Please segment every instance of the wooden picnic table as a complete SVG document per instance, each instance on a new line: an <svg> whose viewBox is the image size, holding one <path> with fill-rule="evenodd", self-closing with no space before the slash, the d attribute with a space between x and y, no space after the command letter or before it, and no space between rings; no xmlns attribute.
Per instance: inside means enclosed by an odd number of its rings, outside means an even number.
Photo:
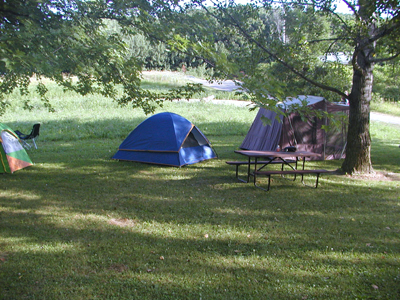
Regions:
<svg viewBox="0 0 400 300"><path fill-rule="evenodd" d="M254 180L254 185L259 188L268 191L270 187L270 179L272 174L289 175L294 175L294 180L296 179L296 175L301 175L303 184L303 176L306 174L316 174L317 176L315 187L318 187L318 179L320 174L329 172L329 171L320 169L316 170L305 170L305 164L306 158L313 158L321 156L321 154L307 151L297 151L293 152L277 151L266 151L244 150L236 150L233 152L248 157L247 161L238 161L240 162L231 161L226 163L232 165L236 165L236 178L240 181L248 183L250 181L250 177L253 176ZM256 178L261 175L268 176L268 187L267 189L257 186ZM241 165L247 165L247 179L245 180L238 177L238 167ZM282 165L281 170L269 170L265 171L262 169L271 164L275 164L278 163ZM298 169L298 161L302 161L302 169ZM284 170L284 166L288 166L289 170ZM251 169L251 165L254 165L254 170Z"/></svg>

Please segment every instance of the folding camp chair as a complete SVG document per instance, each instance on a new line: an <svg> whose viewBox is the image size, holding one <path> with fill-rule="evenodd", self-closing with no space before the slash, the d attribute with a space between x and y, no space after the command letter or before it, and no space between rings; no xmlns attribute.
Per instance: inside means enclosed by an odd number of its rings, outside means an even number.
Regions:
<svg viewBox="0 0 400 300"><path fill-rule="evenodd" d="M39 135L40 124L38 123L39 124L34 124L32 129L30 133L28 134L24 134L18 130L15 131L19 138L23 143L23 146L28 149L29 149L32 147L27 141L31 139L36 150L37 148L37 146L35 140Z"/></svg>

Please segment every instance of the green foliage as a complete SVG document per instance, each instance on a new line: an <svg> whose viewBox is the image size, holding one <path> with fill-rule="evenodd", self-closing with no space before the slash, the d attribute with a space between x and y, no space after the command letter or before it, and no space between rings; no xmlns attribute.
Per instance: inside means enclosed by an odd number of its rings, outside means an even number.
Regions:
<svg viewBox="0 0 400 300"><path fill-rule="evenodd" d="M122 104L129 104L133 107L140 107L147 113L153 112L155 108L165 99L176 99L188 97L194 92L202 91L193 85L160 94L154 94L140 89L140 73L144 64L129 52L122 34L128 34L126 30L117 28L109 19L116 19L123 24L130 15L130 25L134 24L139 27L143 23L150 12L169 6L169 3L154 3L154 7L146 1L140 1L133 6L127 3L113 3L107 4L100 1L79 1L56 2L48 0L39 1L31 0L25 1L15 0L12 5L6 4L0 11L1 38L0 43L0 70L3 74L0 80L0 96L1 102L0 109L0 115L4 113L7 105L4 101L4 96L10 93L15 89L20 89L23 95L26 91L33 75L42 80L50 79L55 81L67 90L71 90L83 95L93 94L97 93L110 98ZM37 86L44 106L53 111L51 105L46 96L46 89L43 82ZM31 108L28 100L23 107ZM126 9L130 11L136 10L136 14L128 13ZM118 87L122 87L122 94L117 91Z"/></svg>
<svg viewBox="0 0 400 300"><path fill-rule="evenodd" d="M183 66L196 69L199 65L199 57L203 58L211 71L212 76L226 78L239 77L243 73L254 77L261 64L265 68L271 68L277 83L272 85L286 84L285 93L289 95L300 94L315 94L322 95L333 102L341 98L331 91L325 91L309 82L305 81L286 67L276 62L269 53L265 53L259 46L273 48L288 63L297 69L305 76L343 92L352 90L351 67L337 62L321 61L326 55L346 55L350 57L354 49L346 35L355 22L351 15L334 16L326 12L330 5L329 1L319 3L320 8L299 5L295 6L286 5L279 9L271 9L267 6L241 5L210 7L205 10L194 9L174 11L164 15L170 25L165 28L165 22L155 22L151 27L153 33L149 33L150 29L144 30L151 37L156 39L152 42L144 39L143 35L135 36L132 48L132 53L144 60L147 69L179 69ZM396 87L379 83L382 76L378 76L374 90L388 100L396 96ZM384 55L387 48L380 46L377 52ZM277 98L281 97L282 90L278 89L276 93ZM275 91L269 86L270 95ZM389 69L382 74L390 75ZM158 41L165 41L167 46L163 45ZM169 50L179 50L179 54ZM269 76L268 81L274 80ZM266 81L265 77L259 81Z"/></svg>
<svg viewBox="0 0 400 300"><path fill-rule="evenodd" d="M191 8L186 10L173 1L153 2L139 1L133 5L128 0L106 6L100 1L81 1L60 3L45 0L39 3L35 1L14 1L12 5L7 4L0 12L2 31L0 58L0 70L3 74L0 84L0 114L9 106L3 96L18 88L24 95L33 73L40 78L49 78L55 80L66 89L70 89L82 94L100 93L123 104L131 103L133 107L142 107L146 112L150 112L165 99L186 97L195 90L190 85L184 90L167 92L155 95L140 89L140 72L142 68L149 69L175 70L204 68L203 75L222 78L239 78L245 81L252 76L246 86L250 89L253 84L256 90L252 96L257 101L269 101L258 98L260 89L279 99L284 94L322 94L329 99L338 100L329 92L321 92L310 84L293 75L286 67L278 66L272 56L258 46L275 47L289 63L314 80L334 86L340 90L349 90L349 72L345 66L331 63L321 64L319 58L328 48L331 53L352 51L341 37L333 43L329 38L332 34L340 35L346 28L341 20L351 23L350 17L332 18L322 12L318 13L310 8L284 6L280 9L271 10L269 6L262 7L251 5L221 6L217 9L209 7L208 11ZM394 68L378 72L378 83L374 88L384 99L396 100L395 76L386 76ZM270 74L255 85L253 77L260 76L260 66L270 70L262 72ZM41 88L41 98L45 107L52 111L51 105L46 96L46 88ZM387 48L379 47L380 53L387 53ZM122 86L124 92L119 94L117 86ZM29 109L31 104L27 101L23 107ZM268 80L268 85L260 86Z"/></svg>
<svg viewBox="0 0 400 300"><path fill-rule="evenodd" d="M389 64L383 65L378 65L375 67L374 74L375 83L373 88L373 92L381 96L385 101L389 101L400 102L400 88L398 84L400 75L400 69L398 65L398 61L397 60Z"/></svg>

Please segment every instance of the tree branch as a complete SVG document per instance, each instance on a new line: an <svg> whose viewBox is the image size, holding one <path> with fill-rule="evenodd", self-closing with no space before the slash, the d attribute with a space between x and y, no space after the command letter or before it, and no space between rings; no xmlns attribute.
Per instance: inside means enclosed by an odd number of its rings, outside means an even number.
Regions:
<svg viewBox="0 0 400 300"><path fill-rule="evenodd" d="M330 41L334 42L334 43L341 40L353 40L349 38L335 37L337 38L332 38L320 39L308 41L306 42L310 43L317 43L321 42Z"/></svg>
<svg viewBox="0 0 400 300"><path fill-rule="evenodd" d="M301 72L291 65L282 59L275 53L251 37L248 33L240 24L231 14L227 13L227 15L232 22L232 25L236 27L243 35L248 41L254 44L271 57L278 62L302 79L310 83L315 86L325 90L333 92L343 97L347 97L347 95L334 87L328 86L313 80L306 76ZM218 19L218 17L205 8L209 14Z"/></svg>
<svg viewBox="0 0 400 300"><path fill-rule="evenodd" d="M342 0L353 13L355 16L358 16L358 13L354 6L348 1L346 0Z"/></svg>
<svg viewBox="0 0 400 300"><path fill-rule="evenodd" d="M345 28L347 32L351 32L350 28L340 15L334 11L330 8L325 7L321 5L321 1L317 1L313 0L311 2L307 3L302 3L303 6L311 6L316 7L320 9L324 12L327 12L335 16ZM280 0L276 1L272 0L273 3L282 4L286 4L291 5L296 4L294 5L299 5L299 2L292 1L288 1ZM348 1L344 0L343 0L348 7L355 13L353 14L357 14L356 10L355 9Z"/></svg>
<svg viewBox="0 0 400 300"><path fill-rule="evenodd" d="M398 57L399 57L400 53L396 53L396 54L390 57L385 58L375 59L371 60L371 62L376 63L384 62L392 60Z"/></svg>

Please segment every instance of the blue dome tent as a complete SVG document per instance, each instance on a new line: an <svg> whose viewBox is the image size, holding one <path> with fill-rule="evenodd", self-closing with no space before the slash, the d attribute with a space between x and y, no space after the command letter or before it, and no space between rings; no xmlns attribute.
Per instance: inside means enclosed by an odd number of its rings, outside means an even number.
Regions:
<svg viewBox="0 0 400 300"><path fill-rule="evenodd" d="M205 160L217 157L208 140L198 128L182 116L169 112L165 112L151 116L136 127L121 144L118 151L112 158L113 159L146 163L181 167L182 166L196 163Z"/></svg>

